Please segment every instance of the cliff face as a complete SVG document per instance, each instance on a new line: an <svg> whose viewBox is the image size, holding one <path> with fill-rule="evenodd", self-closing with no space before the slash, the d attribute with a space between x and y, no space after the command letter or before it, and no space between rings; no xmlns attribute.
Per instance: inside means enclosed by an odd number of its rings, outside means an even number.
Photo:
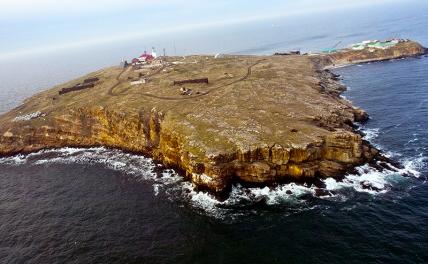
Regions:
<svg viewBox="0 0 428 264"><path fill-rule="evenodd" d="M105 146L149 155L167 165L180 169L195 185L218 193L226 190L234 180L258 184L268 184L282 181L318 177L335 177L343 175L350 168L371 161L379 152L362 139L353 129L353 122L366 120L368 116L363 110L355 108L338 96L344 88L329 71L323 70L325 58L312 58L305 56L275 57L233 57L218 59L194 56L176 63L174 57L159 69L125 70L110 68L89 75L101 79L94 88L58 96L58 92L63 86L75 84L78 80L56 87L26 100L23 105L0 117L0 155L29 152L45 148L55 148L69 146ZM209 77L210 84L193 84L186 87L194 92L190 95L180 95L179 88L172 85L173 80L187 79L193 77ZM149 77L149 83L132 87L128 82L141 73Z"/></svg>
<svg viewBox="0 0 428 264"><path fill-rule="evenodd" d="M277 143L270 144L263 144L259 146L238 148L226 153L213 153L202 156L195 155L186 149L186 145L191 144L185 135L178 133L173 121L164 120L164 114L155 110L137 113L115 112L99 106L84 108L72 109L66 114L58 115L49 120L45 119L42 126L25 125L18 121L3 132L0 138L1 154L25 153L47 148L54 148L70 146L80 147L103 146L150 155L168 166L172 166L185 171L188 178L197 185L220 193L230 184L233 177L248 183L272 183L292 178L313 177L317 176L330 177L342 175L347 169L370 160L377 155L377 151L361 140L361 136L346 129L338 129L309 144L300 146L283 146Z"/></svg>

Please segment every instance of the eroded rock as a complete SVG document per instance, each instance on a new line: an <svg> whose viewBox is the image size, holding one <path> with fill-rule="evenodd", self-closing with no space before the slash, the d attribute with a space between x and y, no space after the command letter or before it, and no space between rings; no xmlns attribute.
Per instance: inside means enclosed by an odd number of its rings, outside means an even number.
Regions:
<svg viewBox="0 0 428 264"><path fill-rule="evenodd" d="M190 56L180 64L165 64L161 70L151 72L151 81L144 86L144 91L123 81L139 74L131 70L123 71L118 68L111 68L94 73L101 81L93 88L58 96L58 91L63 86L69 86L80 81L79 79L39 94L25 101L23 105L0 117L0 155L37 151L44 148L105 146L149 155L166 166L176 168L197 186L219 194L229 188L233 180L259 184L273 184L278 182L320 177L339 177L349 169L372 160L380 154L354 130L353 121L360 122L367 120L368 114L360 109L356 109L348 102L338 96L345 87L337 82L338 77L323 68L344 58L299 56L241 56L218 59L208 59L204 56ZM201 72L210 79L210 83L200 87L196 84L191 88L200 91L197 95L182 97L171 86L173 79L198 78ZM24 113L50 113L40 118L15 119ZM230 74L228 78L217 78L225 72ZM412 50L403 55L412 54Z"/></svg>

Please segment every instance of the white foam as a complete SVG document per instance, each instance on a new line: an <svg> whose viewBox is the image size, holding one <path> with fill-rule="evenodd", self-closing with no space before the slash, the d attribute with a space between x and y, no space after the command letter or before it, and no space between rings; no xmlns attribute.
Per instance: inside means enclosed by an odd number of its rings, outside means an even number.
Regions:
<svg viewBox="0 0 428 264"><path fill-rule="evenodd" d="M324 180L325 185L326 185L325 189L328 190L337 190L342 188L343 186L343 184L341 184L338 182L333 178L328 178Z"/></svg>
<svg viewBox="0 0 428 264"><path fill-rule="evenodd" d="M352 175L347 175L343 181L342 185L344 186L351 187L358 192L364 192L372 194L386 193L388 187L388 183L386 179L390 175L395 173L390 171L384 172L380 172L372 168L367 165L364 165L356 169L360 172L360 175L350 174Z"/></svg>
<svg viewBox="0 0 428 264"><path fill-rule="evenodd" d="M187 196L192 206L197 208L214 217L219 218L230 217L230 211L243 206L248 205L250 207L256 203L260 203L268 205L277 205L285 203L299 204L302 200L297 199L306 194L315 194L315 186L307 187L293 183L280 185L276 187L250 188L243 187L239 184L233 185L229 196L226 200L222 201L217 200L214 196L206 192L196 190L190 182L183 182L182 185L184 192ZM233 215L248 213L251 213L251 210L239 210L239 212L233 210ZM301 210L307 210L308 208L302 206Z"/></svg>
<svg viewBox="0 0 428 264"><path fill-rule="evenodd" d="M375 139L379 136L379 128L367 128L363 127L360 129L364 134L363 140L364 139L368 141L371 141Z"/></svg>
<svg viewBox="0 0 428 264"><path fill-rule="evenodd" d="M154 195L157 196L159 195L159 190L160 184L153 184L154 191Z"/></svg>
<svg viewBox="0 0 428 264"><path fill-rule="evenodd" d="M170 199L185 200L193 207L201 210L207 214L217 218L225 218L233 208L248 204L252 205L259 203L268 205L293 204L301 205L307 199L302 197L308 195L319 198L328 199L332 198L346 200L348 195L347 191L363 192L375 195L387 192L395 182L406 179L401 175L409 175L420 176L420 170L424 169L427 163L427 158L421 155L416 158L403 161L404 168L396 171L388 170L381 172L367 165L362 166L357 168L358 174L346 175L342 182L331 178L323 180L326 192L325 196L318 197L316 186L306 186L293 183L279 185L275 187L247 188L237 184L232 187L230 195L225 201L219 201L211 194L196 190L190 182L184 181L183 177L171 169L165 169L159 174L155 173L156 164L153 163L152 159L137 155L130 154L117 150L112 150L104 148L61 148L63 149L45 150L27 155L18 155L0 159L0 164L22 165L20 164L39 165L54 163L69 164L100 164L114 170L120 171L128 175L133 175L137 180L152 181L153 193L156 197L163 193ZM379 130L373 129L375 135ZM309 208L302 206L302 210ZM346 188L346 192L340 191Z"/></svg>
<svg viewBox="0 0 428 264"><path fill-rule="evenodd" d="M183 180L183 177L182 177L177 173L173 170L171 169L167 169L162 172L162 176L160 179L156 179L162 181L162 183L167 184L173 184L179 182Z"/></svg>
<svg viewBox="0 0 428 264"><path fill-rule="evenodd" d="M402 156L402 154L398 152L392 151L385 151L384 150L383 155L388 158L393 158L397 159ZM381 149L380 147L377 148Z"/></svg>
<svg viewBox="0 0 428 264"><path fill-rule="evenodd" d="M250 192L256 199L265 198L266 200L266 204L271 205L278 204L288 200L298 198L306 194L315 194L315 187L313 186L309 187L292 183L289 184L283 184L276 187L271 188L267 187L261 188L249 188Z"/></svg>
<svg viewBox="0 0 428 264"><path fill-rule="evenodd" d="M390 166L396 170L391 170L385 169L381 172L373 168L368 165L364 165L356 168L358 172L357 174L349 174L341 181L337 181L332 178L325 179L324 182L326 186L325 190L333 191L337 191L344 188L349 188L359 192L369 193L375 195L385 193L390 190L393 184L405 180L404 175L417 177L421 176L419 170L423 168L427 159L424 157L414 159L410 159L404 163L404 168L402 169L395 168L390 163Z"/></svg>
<svg viewBox="0 0 428 264"><path fill-rule="evenodd" d="M186 195L189 199L189 201L192 206L202 210L206 213L210 214L210 215L218 218L222 218L223 216L222 211L221 209L216 207L219 203L220 205L222 203L209 193L200 191L196 191L192 183L188 182L183 182L182 184L182 188L186 194Z"/></svg>
<svg viewBox="0 0 428 264"><path fill-rule="evenodd" d="M18 155L17 155L9 157L0 158L0 164L15 165L25 164L26 162L27 157L24 155L20 155L22 154Z"/></svg>
<svg viewBox="0 0 428 264"><path fill-rule="evenodd" d="M141 178L148 179L155 177L153 170L155 166L151 159L143 156L129 154L118 150L111 150L101 147L99 148L67 148L44 150L27 155L19 155L0 159L0 163L4 164L15 165L30 164L39 165L55 163L68 164L101 164L111 169L138 176Z"/></svg>
<svg viewBox="0 0 428 264"><path fill-rule="evenodd" d="M419 178L421 174L420 171L425 170L427 166L428 162L428 158L421 154L417 157L412 159L405 159L402 163L404 167L404 168L398 171L402 174L409 174Z"/></svg>

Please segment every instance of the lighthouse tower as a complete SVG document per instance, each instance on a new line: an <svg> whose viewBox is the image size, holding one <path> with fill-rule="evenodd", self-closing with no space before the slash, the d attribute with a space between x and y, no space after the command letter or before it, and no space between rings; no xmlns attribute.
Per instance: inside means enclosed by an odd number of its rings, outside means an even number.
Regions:
<svg viewBox="0 0 428 264"><path fill-rule="evenodd" d="M151 55L155 58L157 58L156 50L155 47L152 47L152 54Z"/></svg>

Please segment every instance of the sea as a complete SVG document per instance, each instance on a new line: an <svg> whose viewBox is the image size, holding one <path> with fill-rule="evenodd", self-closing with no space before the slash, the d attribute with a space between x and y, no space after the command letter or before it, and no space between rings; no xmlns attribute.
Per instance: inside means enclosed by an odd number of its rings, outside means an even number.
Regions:
<svg viewBox="0 0 428 264"><path fill-rule="evenodd" d="M220 201L207 193L196 190L175 171L161 167L149 158L107 148L65 148L0 158L0 263L330 263L428 263L428 107L428 57L422 57L363 64L334 69L348 89L342 96L370 113L370 121L358 126L367 139L386 155L402 164L398 170L377 170L366 165L357 168L358 173L346 175L342 182L326 178L321 196L314 186L290 183L272 187L248 188L235 184L228 199ZM52 86L106 66L118 65L122 58L128 59L140 54L145 46L164 47L174 55L227 53L264 55L294 49L306 52L332 47L337 44L339 48L365 39L408 38L428 46L428 4L420 0L374 6L274 18L182 32L71 50L0 59L0 114L19 105L23 99Z"/></svg>

